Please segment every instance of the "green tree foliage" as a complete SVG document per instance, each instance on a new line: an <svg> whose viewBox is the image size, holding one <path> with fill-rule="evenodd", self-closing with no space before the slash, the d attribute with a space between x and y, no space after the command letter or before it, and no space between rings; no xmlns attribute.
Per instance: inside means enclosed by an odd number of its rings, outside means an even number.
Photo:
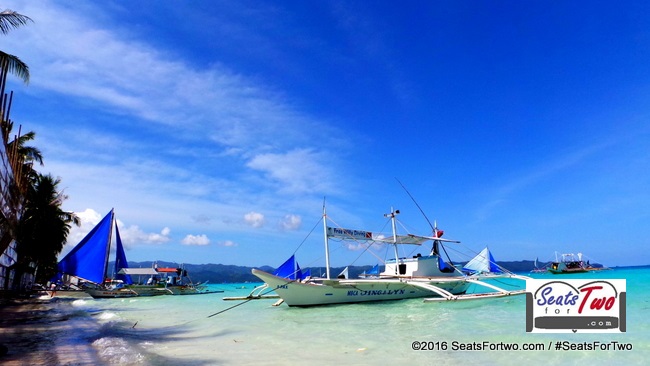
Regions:
<svg viewBox="0 0 650 366"><path fill-rule="evenodd" d="M36 264L38 269L36 281L44 283L54 275L57 262L57 256L62 250L67 238L72 223L79 224L79 218L71 212L66 212L61 209L61 205L67 197L58 188L60 180L54 178L50 175L44 175L38 174L33 185L28 190L25 208L19 224L18 237L18 247L19 261L25 269L32 263Z"/></svg>

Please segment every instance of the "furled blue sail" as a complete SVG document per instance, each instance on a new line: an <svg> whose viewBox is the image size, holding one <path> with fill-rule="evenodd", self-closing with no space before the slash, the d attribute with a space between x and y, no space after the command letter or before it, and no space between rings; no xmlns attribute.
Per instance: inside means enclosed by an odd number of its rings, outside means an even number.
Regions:
<svg viewBox="0 0 650 366"><path fill-rule="evenodd" d="M59 275L64 274L75 276L96 283L102 283L105 275L110 246L113 216L113 209L81 240L81 242L74 248L58 263L57 268Z"/></svg>
<svg viewBox="0 0 650 366"><path fill-rule="evenodd" d="M377 264L369 270L366 274L369 275L379 275L379 265Z"/></svg>
<svg viewBox="0 0 650 366"><path fill-rule="evenodd" d="M133 284L133 282L130 275L126 274L121 274L117 273L124 268L129 268L127 260L125 254L119 231L117 224L115 224L116 236L116 256L114 273L117 280L121 280L125 284Z"/></svg>
<svg viewBox="0 0 650 366"><path fill-rule="evenodd" d="M441 272L447 273L455 271L454 270L454 268L444 261L441 256L438 256L438 266Z"/></svg>

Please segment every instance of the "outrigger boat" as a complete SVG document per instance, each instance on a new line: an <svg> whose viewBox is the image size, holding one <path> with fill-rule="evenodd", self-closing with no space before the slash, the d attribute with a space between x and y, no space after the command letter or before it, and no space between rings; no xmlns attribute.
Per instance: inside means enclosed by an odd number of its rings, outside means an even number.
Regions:
<svg viewBox="0 0 650 366"><path fill-rule="evenodd" d="M116 238L116 246L115 269L128 266L118 228L114 216L114 211L112 210L57 264L57 275L52 279L52 283L81 289L89 295L98 298L132 297L137 296L135 292L122 288L121 284L128 284L132 283L130 276L117 276L114 283L109 286L105 286L113 230L115 226ZM57 291L52 292L52 296L61 296Z"/></svg>
<svg viewBox="0 0 650 366"><path fill-rule="evenodd" d="M412 298L425 298L425 301L455 301L523 294L525 290L508 291L483 281L485 277L478 275L467 276L450 262L444 261L440 253L444 243L460 243L456 241L442 238L443 232L434 227L433 236L401 235L396 234L396 223L399 210L393 210L384 216L390 219L392 224L392 236L386 237L367 231L329 227L327 214L323 209L323 223L326 265L326 278L319 278L294 276L290 277L270 273L257 269L252 269L252 273L263 281L267 289L272 290L289 306L310 306L407 299ZM369 243L385 243L393 246L395 255L394 259L386 261L384 270L377 278L369 277L356 279L342 278L332 278L330 271L329 248L329 238L334 238ZM404 245L420 245L431 240L433 244L430 254L426 256L417 255L411 258L399 258L398 247ZM485 293L466 293L471 285L482 286L489 291ZM529 278L508 273L503 276L523 280ZM261 294L259 287L256 294L252 293L246 299L250 299Z"/></svg>
<svg viewBox="0 0 650 366"><path fill-rule="evenodd" d="M563 254L561 256L561 260L558 260L556 252L556 261L551 263L547 268L547 271L553 274L563 274L582 273L610 269L606 267L595 267L590 264L589 261L585 262L582 257L582 252L575 255L573 253Z"/></svg>
<svg viewBox="0 0 650 366"><path fill-rule="evenodd" d="M223 292L224 291L208 291L206 283L194 284L189 277L186 270L179 268L129 268L113 210L112 210L57 264L57 274L51 282L64 284L81 289L77 292L85 293L95 298L119 298L141 296L205 294ZM108 278L107 273L109 256L112 239L113 227L115 228L115 237L116 251L114 271L115 278ZM137 284L133 282L131 275L150 275L151 282L144 284ZM60 297L58 290L51 293Z"/></svg>
<svg viewBox="0 0 650 366"><path fill-rule="evenodd" d="M223 290L215 291L207 290L207 282L194 284L189 277L187 270L180 268L163 268L153 267L151 268L122 268L117 274L130 275L147 276L148 280L143 284L135 284L127 285L126 288L138 294L138 296L178 295L191 295L196 294L219 293Z"/></svg>

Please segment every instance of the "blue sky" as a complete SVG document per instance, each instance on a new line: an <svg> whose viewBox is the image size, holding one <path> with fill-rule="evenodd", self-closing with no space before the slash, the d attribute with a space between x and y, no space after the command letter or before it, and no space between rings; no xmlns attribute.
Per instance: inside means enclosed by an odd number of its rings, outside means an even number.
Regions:
<svg viewBox="0 0 650 366"><path fill-rule="evenodd" d="M498 260L553 259L554 253L583 252L592 260L612 266L649 264L646 253L650 234L650 5L644 2L454 1L194 1L5 1L2 6L31 17L35 22L2 36L2 51L17 55L31 67L31 81L27 86L12 77L12 120L38 135L34 143L45 155L41 171L61 178L66 210L77 212L85 224L72 230L68 244L74 245L113 207L130 261L161 260L183 263L219 263L252 266L279 265L296 250L301 266L322 265L322 229L301 244L320 218L324 197L330 217L342 227L386 232L384 213L399 208L405 232L429 234L429 224L396 179L404 184L431 221L463 245L449 251L458 261L488 245ZM377 260L352 246L334 249L332 265L374 264ZM407 248L404 255L428 250Z"/></svg>

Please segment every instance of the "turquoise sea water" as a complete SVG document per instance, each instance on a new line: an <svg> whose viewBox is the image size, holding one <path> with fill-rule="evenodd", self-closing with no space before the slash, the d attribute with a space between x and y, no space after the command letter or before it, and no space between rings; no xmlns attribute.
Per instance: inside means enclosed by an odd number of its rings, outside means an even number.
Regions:
<svg viewBox="0 0 650 366"><path fill-rule="evenodd" d="M241 303L221 300L225 296L246 296L256 284L211 285L212 290L223 289L224 293L193 296L169 296L123 299L91 299L67 300L63 305L81 320L95 319L99 324L93 332L84 335L82 340L93 344L105 362L113 364L174 365L260 365L344 364L351 365L382 364L397 362L418 365L454 365L462 363L520 365L525 363L568 364L587 363L591 365L620 364L643 364L650 356L650 266L562 276L561 279L580 278L626 279L627 293L627 332L612 334L534 334L525 332L525 296L472 301L464 303L425 303L420 299L378 303L343 305L305 308L273 307L274 299L249 301L215 316L210 315ZM614 341L631 344L632 351L597 350L587 351L571 351L555 350L554 346L559 340L574 343L595 342L606 343ZM473 344L482 342L516 344L521 349L525 343L541 343L546 349L537 351L516 351L498 350L464 351L451 349L453 344ZM413 342L438 342L435 350L416 351L411 348ZM561 277L544 274L532 277L556 279Z"/></svg>

